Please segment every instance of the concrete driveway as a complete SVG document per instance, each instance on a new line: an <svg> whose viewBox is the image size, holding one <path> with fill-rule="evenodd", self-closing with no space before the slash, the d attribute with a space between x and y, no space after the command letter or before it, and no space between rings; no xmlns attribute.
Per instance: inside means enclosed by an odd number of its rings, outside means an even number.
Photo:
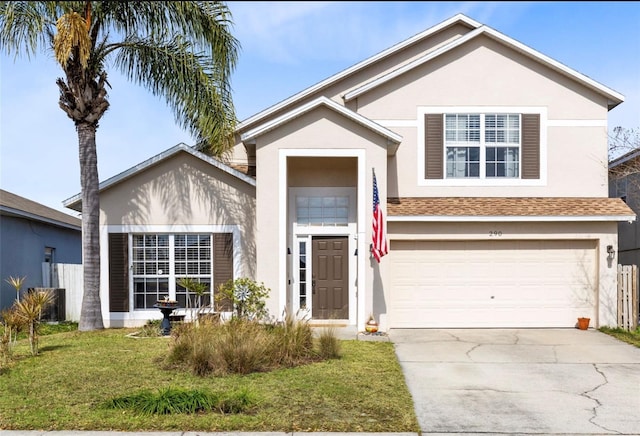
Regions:
<svg viewBox="0 0 640 436"><path fill-rule="evenodd" d="M414 399L417 417L423 434L556 434L586 435L599 434L640 435L640 349L619 341L595 330L584 331L575 329L470 330L462 329L445 330L395 329L389 333L404 373L408 387Z"/></svg>

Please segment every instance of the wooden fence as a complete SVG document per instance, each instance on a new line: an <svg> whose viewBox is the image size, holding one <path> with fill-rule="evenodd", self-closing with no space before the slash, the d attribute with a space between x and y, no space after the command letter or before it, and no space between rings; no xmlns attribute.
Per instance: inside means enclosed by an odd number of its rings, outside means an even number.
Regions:
<svg viewBox="0 0 640 436"><path fill-rule="evenodd" d="M638 273L638 267L635 265L618 265L617 279L618 287L618 296L617 315L618 327L628 330L633 330L638 327L639 315L639 306Z"/></svg>

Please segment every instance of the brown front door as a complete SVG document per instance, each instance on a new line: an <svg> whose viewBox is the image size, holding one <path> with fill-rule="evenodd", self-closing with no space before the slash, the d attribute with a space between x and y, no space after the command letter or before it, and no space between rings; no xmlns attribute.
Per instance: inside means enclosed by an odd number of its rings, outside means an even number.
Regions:
<svg viewBox="0 0 640 436"><path fill-rule="evenodd" d="M312 237L312 319L349 319L348 298L348 236L340 237Z"/></svg>

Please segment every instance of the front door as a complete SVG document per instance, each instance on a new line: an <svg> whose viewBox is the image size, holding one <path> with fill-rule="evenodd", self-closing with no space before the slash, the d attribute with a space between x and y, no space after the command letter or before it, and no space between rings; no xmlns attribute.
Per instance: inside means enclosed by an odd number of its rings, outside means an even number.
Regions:
<svg viewBox="0 0 640 436"><path fill-rule="evenodd" d="M348 298L348 236L327 237L323 236L318 236L312 238L312 319L348 319L349 315Z"/></svg>

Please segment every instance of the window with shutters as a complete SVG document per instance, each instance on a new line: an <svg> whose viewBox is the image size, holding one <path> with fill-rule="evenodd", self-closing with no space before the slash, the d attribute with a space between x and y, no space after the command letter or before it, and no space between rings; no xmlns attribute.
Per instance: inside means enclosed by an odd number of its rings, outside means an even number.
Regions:
<svg viewBox="0 0 640 436"><path fill-rule="evenodd" d="M424 122L418 127L422 137L418 150L419 185L428 186L515 186L519 185L536 186L546 183L546 172L543 172L543 161L546 157L546 139L541 133L544 128L541 124L546 118L546 108L534 107L469 107L425 107L419 109L418 116Z"/></svg>
<svg viewBox="0 0 640 436"><path fill-rule="evenodd" d="M446 167L445 178L520 178L520 114L445 114L444 130L444 148Z"/></svg>

